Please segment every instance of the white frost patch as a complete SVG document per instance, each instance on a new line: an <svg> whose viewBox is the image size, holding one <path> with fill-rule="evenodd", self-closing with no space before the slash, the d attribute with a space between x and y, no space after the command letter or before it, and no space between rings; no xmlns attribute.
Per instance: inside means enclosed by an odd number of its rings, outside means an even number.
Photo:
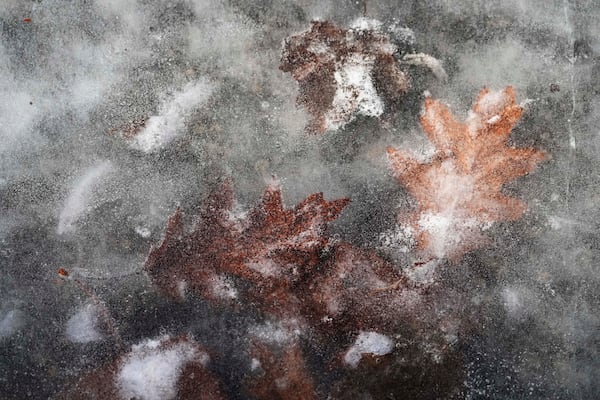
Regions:
<svg viewBox="0 0 600 400"><path fill-rule="evenodd" d="M326 119L327 129L336 129L341 127L355 119L357 114L366 116L377 117L383 114L384 108L384 104L377 92L373 83L371 75L374 64L374 58L364 54L354 53L343 63L337 63L334 75L337 86L332 105L332 109L327 112Z"/></svg>
<svg viewBox="0 0 600 400"><path fill-rule="evenodd" d="M570 229L574 227L585 228L589 228L589 225L583 222L579 221L575 219L562 217L554 215L550 215L548 218L547 223L553 230Z"/></svg>
<svg viewBox="0 0 600 400"><path fill-rule="evenodd" d="M250 367L251 371L255 371L262 367L260 360L259 360L256 358L252 358L251 361Z"/></svg>
<svg viewBox="0 0 600 400"><path fill-rule="evenodd" d="M143 343L132 346L132 351L125 359L116 377L116 383L119 390L119 394L122 399L157 400L166 400L175 398L177 394L177 382L184 366L189 362L199 360L204 366L208 361L208 355L204 353L199 353L197 347L186 341L181 341L170 344L165 344L170 338L166 336L157 340L148 340Z"/></svg>
<svg viewBox="0 0 600 400"><path fill-rule="evenodd" d="M481 129L486 125L495 124L501 120L501 114L502 110L506 105L509 98L503 89L497 91L491 90L480 98L477 102L478 112L474 112L473 110L469 110L466 120L469 130L470 136L474 138L481 133Z"/></svg>
<svg viewBox="0 0 600 400"><path fill-rule="evenodd" d="M70 317L66 324L66 331L65 333L67 337L71 342L80 343L86 343L99 340L104 336L98 331L98 319L99 313L97 307L92 304L87 304L80 308L74 315Z"/></svg>
<svg viewBox="0 0 600 400"><path fill-rule="evenodd" d="M301 328L296 320L289 320L284 323L281 322L275 323L269 321L263 324L254 326L249 329L249 334L268 343L280 345L285 345L296 339L301 333Z"/></svg>
<svg viewBox="0 0 600 400"><path fill-rule="evenodd" d="M22 325L22 319L19 311L15 309L11 309L4 313L0 314L0 338L8 337L17 332Z"/></svg>
<svg viewBox="0 0 600 400"><path fill-rule="evenodd" d="M507 316L515 320L522 320L535 312L540 310L544 306L540 302L540 294L532 291L528 287L517 285L504 287L500 293L502 303L507 314ZM545 283L544 287L550 294L555 295L555 291L551 288L549 283Z"/></svg>
<svg viewBox="0 0 600 400"><path fill-rule="evenodd" d="M419 265L415 267L407 268L406 273L407 277L412 281L421 284L432 284L435 280L435 275L437 268L438 264L437 260L432 260L422 265Z"/></svg>
<svg viewBox="0 0 600 400"><path fill-rule="evenodd" d="M145 239L149 238L151 235L151 231L149 228L142 226L136 226L134 229L136 233L140 236Z"/></svg>
<svg viewBox="0 0 600 400"><path fill-rule="evenodd" d="M498 115L494 115L494 116L490 118L485 122L488 124L493 124L497 123L500 119L500 116Z"/></svg>
<svg viewBox="0 0 600 400"><path fill-rule="evenodd" d="M382 27L382 23L378 20L364 17L360 17L353 21L350 25L350 29L361 31L369 31L373 30L378 31Z"/></svg>
<svg viewBox="0 0 600 400"><path fill-rule="evenodd" d="M361 359L363 354L384 355L391 353L394 347L392 340L387 336L374 332L367 332L361 331L358 336L353 346L348 350L344 356L344 362L354 368L356 368Z"/></svg>
<svg viewBox="0 0 600 400"><path fill-rule="evenodd" d="M505 288L502 292L502 297L504 306L509 315L514 316L520 314L523 307L521 296L517 290L513 288Z"/></svg>
<svg viewBox="0 0 600 400"><path fill-rule="evenodd" d="M491 91L485 94L477 103L481 114L486 115L492 115L497 113L503 107L507 100L507 96L503 90L496 91Z"/></svg>
<svg viewBox="0 0 600 400"><path fill-rule="evenodd" d="M271 259L264 257L259 260L255 262L246 263L246 266L264 276L271 277L279 276L281 271L281 267Z"/></svg>
<svg viewBox="0 0 600 400"><path fill-rule="evenodd" d="M394 254L401 253L409 253L416 244L414 229L407 225L396 225L394 228L379 234L378 240L380 249L386 252Z"/></svg>
<svg viewBox="0 0 600 400"><path fill-rule="evenodd" d="M473 176L458 174L453 160L443 161L440 170L432 171L428 176L435 188L435 198L431 201L441 207L435 212L423 212L417 221L418 231L427 233L427 246L435 257L442 258L450 254L467 242L481 238L481 232L489 228L493 224L489 222L484 222L473 216L473 213L464 205L473 202L479 202L485 204L483 200L477 199L478 193L475 189L475 184Z"/></svg>
<svg viewBox="0 0 600 400"><path fill-rule="evenodd" d="M190 115L193 110L202 105L208 100L214 89L214 85L204 79L194 82L190 82L179 91L165 99L160 107L158 115L151 116L146 122L144 127L134 137L131 141L131 146L136 149L147 153L151 153L164 147L176 138L183 130L185 126L185 120Z"/></svg>
<svg viewBox="0 0 600 400"><path fill-rule="evenodd" d="M92 195L92 191L103 177L114 169L110 161L103 161L87 169L83 175L77 180L74 186L71 190L60 213L58 222L57 233L60 234L75 231L75 224L80 217L85 214L89 207L88 204Z"/></svg>
<svg viewBox="0 0 600 400"><path fill-rule="evenodd" d="M224 276L219 275L215 275L211 281L212 284L210 288L212 295L219 299L228 300L236 299L238 296L238 292L233 283L230 279Z"/></svg>
<svg viewBox="0 0 600 400"><path fill-rule="evenodd" d="M475 236L479 236L479 231L486 229L489 225L483 225L475 218L465 218L449 213L442 214L426 213L422 213L418 222L420 229L428 233L428 247L432 252L435 257L442 258L461 246L465 241Z"/></svg>

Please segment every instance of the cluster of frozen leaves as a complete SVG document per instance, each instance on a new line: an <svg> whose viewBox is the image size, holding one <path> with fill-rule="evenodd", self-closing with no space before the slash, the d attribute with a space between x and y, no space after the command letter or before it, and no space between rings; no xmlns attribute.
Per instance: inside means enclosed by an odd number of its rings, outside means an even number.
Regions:
<svg viewBox="0 0 600 400"><path fill-rule="evenodd" d="M506 145L512 129L521 117L522 108L515 103L515 93L510 87L500 91L482 90L465 122L457 121L444 103L427 97L420 125L436 149L429 159L419 159L406 151L388 148L391 173L416 201L413 211L400 213L397 230L411 244L404 249L411 252L416 245L418 262L410 267L396 265L373 250L330 238L327 225L340 216L350 199L325 200L322 193L312 194L293 208L285 207L279 183L269 184L257 205L242 213L236 205L232 184L229 179L207 196L200 208L193 228L186 229L183 210L178 209L169 219L163 241L151 249L144 268L159 293L179 302L192 295L218 305L244 309L262 321L248 331L248 353L251 360L243 391L259 399L288 399L345 398L344 379L327 390L310 371L306 342L330 356L331 368L382 373L388 381L397 373L410 378L409 369L429 368L425 358L435 365L452 359L452 349L461 328L460 316L440 313L431 305L440 295L451 304L452 290L435 286L435 270L447 260L458 261L467 252L487 244L484 231L496 222L520 219L526 208L524 202L501 193L505 184L532 171L546 154L533 148L517 148ZM380 117L409 90L409 79L399 65L417 63L426 65L443 80L446 76L438 61L424 54L403 53L378 22L362 19L346 30L328 22L313 22L309 30L285 40L281 69L290 72L301 88L298 102L308 110L311 119L306 131L319 133L343 127L357 116ZM116 361L82 379L74 392L65 393L65 398L78 398L80 392L96 398L188 398L221 399L226 397L215 374L211 373L209 353L190 337L162 338L135 345ZM169 118L171 108L185 107L186 101L176 99L166 104L163 117L153 117L136 127L128 140L145 151L155 149L174 136L180 122ZM197 90L208 97L210 90L204 86ZM419 340L405 341L398 332Z"/></svg>

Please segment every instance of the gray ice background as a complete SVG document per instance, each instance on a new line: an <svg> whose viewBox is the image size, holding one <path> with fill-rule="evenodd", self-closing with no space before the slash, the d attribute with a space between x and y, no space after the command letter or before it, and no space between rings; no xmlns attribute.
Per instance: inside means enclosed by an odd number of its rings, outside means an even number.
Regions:
<svg viewBox="0 0 600 400"><path fill-rule="evenodd" d="M311 19L330 19L343 26L363 14L363 3L354 1L62 0L0 0L0 399L46 398L61 388L68 379L114 355L114 350L86 338L102 336L90 326L89 302L76 287L57 280L56 269L62 266L93 285L124 325L124 335L131 340L150 336L181 323L153 293L141 270L148 248L161 238L167 218L179 204L192 213L199 199L225 176L232 177L240 207L252 206L273 175L281 181L286 204L290 207L314 191L323 191L327 199L349 196L354 200L333 229L337 235L358 245L376 246L378 235L393 226L396 210L411 201L390 175L384 155L386 145L412 149L428 146L418 123L423 89L450 105L455 113L464 117L481 87L515 86L519 102L527 102L526 113L510 138L515 145L541 147L552 156L535 173L511 183L506 190L527 201L530 209L520 222L495 225L492 244L467 256L448 276L467 292L473 304L487 304L478 332L465 347L468 370L465 386L465 398L591 399L600 397L600 292L600 156L600 4L593 0L463 0L367 1L367 16L386 22L394 20L414 30L418 50L440 58L450 78L444 85L417 69L413 72L414 90L391 128L362 117L341 131L308 137L303 130L308 116L296 106L297 83L278 69L283 38L307 29ZM175 135L172 141L151 152L141 151L113 131L138 118L161 115ZM190 307L179 310L198 330L210 317L233 332L241 322ZM203 84L207 99L172 100L190 84ZM77 320L86 331L72 340ZM558 84L560 91L550 92L550 84ZM206 333L209 343L221 340Z"/></svg>

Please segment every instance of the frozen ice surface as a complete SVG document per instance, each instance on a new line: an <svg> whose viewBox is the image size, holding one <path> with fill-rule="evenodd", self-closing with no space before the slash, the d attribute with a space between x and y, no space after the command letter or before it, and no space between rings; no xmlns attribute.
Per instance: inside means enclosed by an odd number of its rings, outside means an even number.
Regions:
<svg viewBox="0 0 600 400"><path fill-rule="evenodd" d="M184 345L159 350L162 333L190 334L211 354L210 368L227 399L257 399L284 396L260 385L283 377L301 388L313 388L316 398L600 399L598 338L600 330L600 5L592 0L255 1L243 0L2 0L0 9L0 400L60 398L72 388L85 388L86 378L103 366L124 359L113 382L123 398L176 398L182 386L180 370L196 350ZM165 278L186 293L183 300L175 301L160 295L142 269L150 248L162 240L169 217L180 207L184 234L206 221L202 200L226 178L231 178L237 202L221 221L225 230L239 230L266 217L250 213L270 181L279 181L287 211L314 192L328 199L351 198L338 219L323 230L330 244L307 271L300 265L305 253L295 248L298 262L281 265L277 248L236 275L220 270L210 286L199 288L202 268ZM459 200L479 193L470 178L449 173L434 186L440 206L411 221L398 219L421 206L391 174L386 156L387 146L413 154L424 164L437 157L419 122L426 96L443 102L460 122L494 125L503 119L496 108L499 90L511 85L524 112L509 136L509 146L542 150L550 156L531 173L503 185L500 192L527 205L522 218L485 225L460 213ZM321 76L330 76L334 109L327 123L338 130L313 136L304 133L311 114L296 101L304 95L297 79L279 69L285 38L310 30L311 20L332 21L338 28L366 36L376 29L389 37L390 55L409 81L406 94L390 103L385 86L373 78L375 61L356 48ZM361 310L361 298L329 295L348 304L328 303L304 278L326 273L335 265L337 244L346 243L388 261L403 278L396 281L375 268L377 287L364 288L348 274L337 274L336 287L372 294L371 310L391 304L402 305L400 317L381 325L379 315L363 315L359 325L351 316L331 318L326 307ZM446 259L451 249L484 231L489 241L458 260ZM93 298L100 298L118 329L122 343L101 324ZM482 87L491 89L481 103L490 113L480 122L468 111ZM423 255L422 232L431 239L434 261ZM222 234L214 249L238 246ZM329 49L323 44L309 50L326 58ZM284 292L293 289L303 294L290 303ZM298 370L277 367L288 357ZM182 260L200 257L181 247ZM71 280L59 277L57 268L69 270ZM261 300L270 300L271 309L260 308ZM319 95L304 104L320 105Z"/></svg>

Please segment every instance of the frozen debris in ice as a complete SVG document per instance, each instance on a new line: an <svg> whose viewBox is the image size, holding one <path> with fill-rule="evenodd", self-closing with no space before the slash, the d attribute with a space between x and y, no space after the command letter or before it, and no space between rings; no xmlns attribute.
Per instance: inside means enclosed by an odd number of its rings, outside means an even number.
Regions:
<svg viewBox="0 0 600 400"><path fill-rule="evenodd" d="M367 332L361 331L356 339L354 345L344 354L344 362L354 368L356 368L364 354L367 354L379 356L385 355L391 353L394 348L394 345L391 339L387 336L374 332Z"/></svg>
<svg viewBox="0 0 600 400"><path fill-rule="evenodd" d="M114 170L111 162L107 160L98 163L93 166L88 168L84 173L75 183L69 194L59 215L59 219L57 229L57 234L63 234L73 232L76 228L76 223L89 209L89 203L92 197L92 193L94 189L104 177Z"/></svg>
<svg viewBox="0 0 600 400"><path fill-rule="evenodd" d="M335 219L347 203L347 198L326 202L321 194L313 194L293 209L284 209L279 187L271 186L266 189L260 204L246 214L245 220L231 219L233 196L228 182L210 195L201 208L200 218L192 232L185 233L180 210L169 219L165 235L161 244L152 248L146 261L145 268L155 286L164 294L177 299L183 299L178 283L185 282L190 293L221 303L250 304L283 324L286 329L264 329L260 332L270 332L274 338L305 330L305 326L321 327L327 330L364 328L375 329L411 318L411 312L420 304L421 298L419 291L398 268L372 251L358 249L347 243L330 243L325 231L327 223Z"/></svg>
<svg viewBox="0 0 600 400"><path fill-rule="evenodd" d="M284 43L280 69L285 72L290 72L292 76L299 84L300 93L297 102L308 110L311 119L307 128L308 133L321 133L342 128L360 115L371 117L380 117L393 108L405 94L409 87L408 77L400 68L400 64L424 66L432 71L437 78L443 81L448 79L440 61L431 56L421 53L414 54L414 35L411 30L393 24L385 29L380 21L360 17L345 30L328 21L313 21L309 30L287 38Z"/></svg>
<svg viewBox="0 0 600 400"><path fill-rule="evenodd" d="M388 148L388 154L393 174L418 202L418 208L410 214L402 217L400 222L409 225L415 232L420 247L429 257L459 259L463 254L484 244L487 239L483 232L495 222L518 220L526 209L525 203L501 193L504 184L529 173L546 157L545 153L532 148L514 148L506 144L513 127L521 117L522 107L515 103L515 94L512 86L500 91L482 90L465 122L455 120L449 109L439 101L427 97L421 123L425 132L438 151L430 162L422 162L404 151Z"/></svg>
<svg viewBox="0 0 600 400"><path fill-rule="evenodd" d="M99 340L103 337L98 328L99 316L99 311L95 305L91 304L85 304L73 315L69 319L66 324L65 334L70 341L77 343L86 343Z"/></svg>
<svg viewBox="0 0 600 400"><path fill-rule="evenodd" d="M205 79L187 83L182 89L166 97L160 106L158 114L148 118L134 121L121 130L121 136L127 140L132 148L139 150L145 153L152 153L165 147L184 131L186 119L190 116L193 111L207 102L214 90L214 85Z"/></svg>

